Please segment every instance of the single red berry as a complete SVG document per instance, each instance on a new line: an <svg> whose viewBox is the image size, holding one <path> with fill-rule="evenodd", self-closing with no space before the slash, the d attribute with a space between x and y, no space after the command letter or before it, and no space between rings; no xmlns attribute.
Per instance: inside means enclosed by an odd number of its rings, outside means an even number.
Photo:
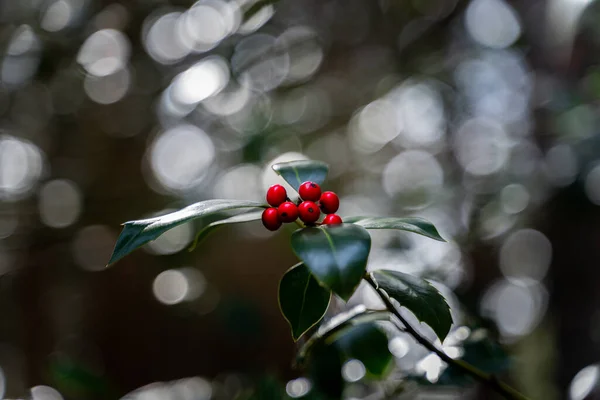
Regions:
<svg viewBox="0 0 600 400"><path fill-rule="evenodd" d="M339 215L335 214L330 214L326 216L323 221L323 224L330 225L340 224L343 223L342 219Z"/></svg>
<svg viewBox="0 0 600 400"><path fill-rule="evenodd" d="M327 214L332 214L336 212L339 208L339 197L335 193L330 191L325 191L321 196L319 201L322 211Z"/></svg>
<svg viewBox="0 0 600 400"><path fill-rule="evenodd" d="M316 222L319 218L320 212L319 208L315 202L311 201L305 201L300 204L298 208L300 217L303 222L308 223L312 223Z"/></svg>
<svg viewBox="0 0 600 400"><path fill-rule="evenodd" d="M295 204L289 201L282 203L278 208L278 212L280 220L287 223L295 221L298 217L298 212L299 214L298 208Z"/></svg>
<svg viewBox="0 0 600 400"><path fill-rule="evenodd" d="M320 198L321 194L321 190L319 185L313 182L308 181L303 183L299 188L299 193L301 198L306 201L310 201L317 202Z"/></svg>
<svg viewBox="0 0 600 400"><path fill-rule="evenodd" d="M262 222L265 227L266 228L271 231L276 231L283 224L279 217L278 210L272 207L264 210L262 214Z"/></svg>
<svg viewBox="0 0 600 400"><path fill-rule="evenodd" d="M267 203L273 207L277 207L287 200L287 193L285 188L281 185L277 184L270 187L267 192L266 197Z"/></svg>

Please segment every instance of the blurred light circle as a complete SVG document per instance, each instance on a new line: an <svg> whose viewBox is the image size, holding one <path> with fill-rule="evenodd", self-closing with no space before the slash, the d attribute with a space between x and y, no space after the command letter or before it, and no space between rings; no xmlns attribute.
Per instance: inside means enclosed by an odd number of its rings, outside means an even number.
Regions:
<svg viewBox="0 0 600 400"><path fill-rule="evenodd" d="M478 118L468 120L459 128L454 137L454 150L457 158L462 167L470 174L478 176L483 176L492 174L499 171L507 162L510 152L510 143L504 129L498 124L490 120Z"/></svg>
<svg viewBox="0 0 600 400"><path fill-rule="evenodd" d="M407 207L421 207L429 203L434 195L442 189L444 178L444 173L438 161L429 153L422 151L414 150L410 150L401 153L392 159L385 167L382 174L382 182L385 192L390 196L401 196Z"/></svg>
<svg viewBox="0 0 600 400"><path fill-rule="evenodd" d="M68 26L73 16L74 12L73 8L75 7L67 0L57 0L48 6L45 12L40 24L43 29L49 32L57 32Z"/></svg>
<svg viewBox="0 0 600 400"><path fill-rule="evenodd" d="M144 23L148 27L143 38L143 43L148 54L156 61L163 64L171 64L180 60L189 54L192 50L189 44L184 42L179 28L181 12L171 12L163 15L157 18L151 18Z"/></svg>
<svg viewBox="0 0 600 400"><path fill-rule="evenodd" d="M429 146L439 142L445 136L445 116L443 103L440 95L433 85L426 83L419 83L410 81L404 84L386 96L397 105L397 120L402 121L402 130L399 138L401 143L405 147ZM392 119L391 124L395 123Z"/></svg>
<svg viewBox="0 0 600 400"><path fill-rule="evenodd" d="M501 194L501 201L502 207L505 212L509 214L516 214L522 212L528 205L530 200L530 196L528 191L526 187L520 184L509 184L502 189Z"/></svg>
<svg viewBox="0 0 600 400"><path fill-rule="evenodd" d="M577 175L579 166L577 156L574 150L568 144L557 144L550 149L546 154L545 159L545 171L550 182L559 187L571 184L575 179Z"/></svg>
<svg viewBox="0 0 600 400"><path fill-rule="evenodd" d="M393 337L389 342L388 347L390 352L393 356L397 358L401 358L408 354L410 349L408 341L402 337Z"/></svg>
<svg viewBox="0 0 600 400"><path fill-rule="evenodd" d="M81 211L81 194L77 186L72 181L61 179L48 182L41 188L39 196L39 207L40 217L43 223L54 228L63 228L73 224L77 219Z"/></svg>
<svg viewBox="0 0 600 400"><path fill-rule="evenodd" d="M184 223L173 228L164 233L154 240L147 244L147 248L154 254L167 255L176 253L182 250L191 242L193 235L193 226L189 223ZM164 210L165 211L159 214L163 215L176 210Z"/></svg>
<svg viewBox="0 0 600 400"><path fill-rule="evenodd" d="M201 129L192 125L180 125L166 131L156 138L149 148L151 169L161 185L170 190L182 190L189 189L200 181L214 161L215 149L211 138Z"/></svg>
<svg viewBox="0 0 600 400"><path fill-rule="evenodd" d="M292 82L299 82L305 80L313 75L317 71L323 60L323 51L319 43L319 39L316 32L312 28L305 26L295 26L288 29L280 35L277 41L283 48L287 48L290 58L290 62L289 71L285 81Z"/></svg>
<svg viewBox="0 0 600 400"><path fill-rule="evenodd" d="M1 75L0 76L3 83L9 85L20 85L30 80L36 72L40 61L41 40L40 40L29 25L20 25L14 32L6 49L6 55L2 61Z"/></svg>
<svg viewBox="0 0 600 400"><path fill-rule="evenodd" d="M168 270L159 274L155 279L153 285L153 292L158 301L164 304L173 305L181 302L185 300L189 290L189 285L188 280L184 273L178 270Z"/></svg>
<svg viewBox="0 0 600 400"><path fill-rule="evenodd" d="M272 4L263 5L263 6L249 18L247 18L239 28L238 33L245 35L255 32L267 22L269 21L274 14L275 10L274 6ZM252 6L261 0L251 1L240 0L239 3L242 4L246 4L252 2Z"/></svg>
<svg viewBox="0 0 600 400"><path fill-rule="evenodd" d="M420 373L425 375L425 377L429 382L433 383L437 382L440 376L446 367L446 363L441 360L436 354L431 353L425 357L417 363L416 367L416 371Z"/></svg>
<svg viewBox="0 0 600 400"><path fill-rule="evenodd" d="M363 108L351 122L350 139L355 150L365 153L372 153L378 151L395 138L400 133L401 125L400 121L397 117L394 105L387 101L383 100L376 100Z"/></svg>
<svg viewBox="0 0 600 400"><path fill-rule="evenodd" d="M522 283L516 280L510 281L503 279L493 284L485 293L481 301L481 314L494 319L504 339L509 342L528 334L536 327L546 311L548 294L544 287L540 284L529 284L529 282Z"/></svg>
<svg viewBox="0 0 600 400"><path fill-rule="evenodd" d="M33 50L37 50L39 46L39 40L32 28L28 25L21 25L14 32L6 49L6 54L9 56L21 56Z"/></svg>
<svg viewBox="0 0 600 400"><path fill-rule="evenodd" d="M197 51L206 51L212 48L237 29L241 21L241 15L238 6L233 2L226 2L219 0L200 0L194 4L191 8L182 15L180 24L183 31L182 35L190 40L192 48Z"/></svg>
<svg viewBox="0 0 600 400"><path fill-rule="evenodd" d="M263 191L266 192L271 185L278 184L283 185L286 189L288 194L292 199L296 194L296 190L292 187L281 177L272 169L272 165L283 162L295 161L300 160L307 160L308 157L300 153L292 152L288 152L283 154L268 162L263 169L262 174L262 183Z"/></svg>
<svg viewBox="0 0 600 400"><path fill-rule="evenodd" d="M181 400L175 397L174 390L170 384L166 384L162 382L156 382L144 386L135 390L121 398L121 400Z"/></svg>
<svg viewBox="0 0 600 400"><path fill-rule="evenodd" d="M75 236L71 246L72 253L75 261L82 268L89 271L100 271L105 269L112 253L116 238L111 230L107 227L103 225L91 225L79 230Z"/></svg>
<svg viewBox="0 0 600 400"><path fill-rule="evenodd" d="M538 231L531 229L523 229L513 233L507 237L502 246L500 252L500 268L503 274L508 278L527 278L537 281L543 280L549 268L552 257L552 245L545 235Z"/></svg>
<svg viewBox="0 0 600 400"><path fill-rule="evenodd" d="M178 400L211 400L213 391L211 383L206 379L199 377L193 377L179 380L173 385Z"/></svg>
<svg viewBox="0 0 600 400"><path fill-rule="evenodd" d="M231 115L240 111L248 104L252 93L247 85L232 84L230 81L230 85L218 93L212 96L207 98L202 102L202 106L211 113L216 115L223 116Z"/></svg>
<svg viewBox="0 0 600 400"><path fill-rule="evenodd" d="M473 0L469 5L466 11L465 18L466 29L474 40L483 45L493 48L504 48L510 46L518 39L521 34L521 29L520 22L516 13L511 6L502 0Z"/></svg>
<svg viewBox="0 0 600 400"><path fill-rule="evenodd" d="M597 387L600 375L600 369L598 365L588 365L577 373L571 382L569 389L569 400L584 400Z"/></svg>
<svg viewBox="0 0 600 400"><path fill-rule="evenodd" d="M584 186L585 192L590 201L596 205L600 205L600 163L597 163L585 176Z"/></svg>
<svg viewBox="0 0 600 400"><path fill-rule="evenodd" d="M215 56L206 58L192 66L177 76L173 81L171 89L171 94L176 102L186 105L192 105L218 93L226 86L229 80L229 71L227 63L220 57Z"/></svg>
<svg viewBox="0 0 600 400"><path fill-rule="evenodd" d="M251 89L261 92L267 92L279 86L286 78L288 74L290 66L290 58L288 53L284 47L272 36L265 34L252 34L254 35L241 40L237 45L231 60L232 69L238 73L242 78L240 83L249 85Z"/></svg>
<svg viewBox="0 0 600 400"><path fill-rule="evenodd" d="M0 135L0 199L10 200L16 199L30 191L37 182L42 173L42 155L40 149L32 143L9 136L5 135Z"/></svg>
<svg viewBox="0 0 600 400"><path fill-rule="evenodd" d="M16 230L19 224L19 220L18 211L15 209L8 209L0 214L0 239L6 238L12 235ZM0 193L0 199L1 197L1 191Z"/></svg>
<svg viewBox="0 0 600 400"><path fill-rule="evenodd" d="M88 37L82 46L77 56L77 62L83 66L88 73L97 77L102 77L113 74L120 70L124 69L128 62L130 53L130 45L129 41L125 35L119 31L112 29L103 29L94 33Z"/></svg>
<svg viewBox="0 0 600 400"><path fill-rule="evenodd" d="M32 400L63 400L63 398L59 392L55 389L51 387L47 386L39 385L41 386L35 386L31 388L31 396Z"/></svg>
<svg viewBox="0 0 600 400"><path fill-rule="evenodd" d="M366 373L366 369L364 365L361 361L354 359L346 361L342 367L342 377L348 382L356 382L360 380L364 377Z"/></svg>
<svg viewBox="0 0 600 400"><path fill-rule="evenodd" d="M286 385L286 394L292 398L297 398L305 396L309 392L311 388L311 384L309 380L305 378L301 377L296 379L288 381Z"/></svg>
<svg viewBox="0 0 600 400"><path fill-rule="evenodd" d="M246 164L242 164L227 171L217 178L214 188L214 196L215 198L264 201L264 193L262 189L260 180L262 172L260 168L254 165Z"/></svg>
<svg viewBox="0 0 600 400"><path fill-rule="evenodd" d="M0 366L0 398L4 398L4 396L6 389L6 380L3 369ZM1 275L1 271L0 273Z"/></svg>
<svg viewBox="0 0 600 400"><path fill-rule="evenodd" d="M95 102L101 104L109 104L114 103L122 99L129 89L131 82L131 77L128 68L122 68L110 74L101 76L87 75L84 81L84 89L87 95Z"/></svg>

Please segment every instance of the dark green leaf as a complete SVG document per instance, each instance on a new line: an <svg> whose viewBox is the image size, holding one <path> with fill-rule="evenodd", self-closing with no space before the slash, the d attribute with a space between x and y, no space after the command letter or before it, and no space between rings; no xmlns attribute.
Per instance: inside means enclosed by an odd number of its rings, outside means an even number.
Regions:
<svg viewBox="0 0 600 400"><path fill-rule="evenodd" d="M314 386L314 390L323 395L326 399L337 400L341 399L344 386L344 382L341 375L342 359L340 352L335 346L320 343L315 346L308 368L309 375Z"/></svg>
<svg viewBox="0 0 600 400"><path fill-rule="evenodd" d="M361 361L365 367L370 377L375 378L383 378L391 369L393 358L388 348L388 337L373 323L368 323L359 325L353 327L339 338L335 343L349 358Z"/></svg>
<svg viewBox="0 0 600 400"><path fill-rule="evenodd" d="M356 224L368 229L390 229L401 230L419 234L439 241L445 241L440 235L434 225L430 222L421 218L406 218L384 217L350 217L344 219L344 222Z"/></svg>
<svg viewBox="0 0 600 400"><path fill-rule="evenodd" d="M390 297L395 299L403 306L410 310L420 321L425 323L431 327L442 342L447 335L453 322L449 307L445 299L436 288L423 279L396 271L386 270L378 270L371 273L378 286L386 292Z"/></svg>
<svg viewBox="0 0 600 400"><path fill-rule="evenodd" d="M275 172L282 177L297 191L298 191L301 184L307 181L311 181L320 185L323 183L327 176L329 168L327 164L319 161L307 160L301 160L295 161L274 164L272 167Z"/></svg>
<svg viewBox="0 0 600 400"><path fill-rule="evenodd" d="M203 240L218 227L229 224L234 224L261 220L263 209L258 211L253 211L246 213L235 215L221 220L215 221L209 224L199 231L196 236L193 244L190 246L189 251L193 251L197 246Z"/></svg>
<svg viewBox="0 0 600 400"><path fill-rule="evenodd" d="M194 204L172 213L158 217L141 220L126 222L116 244L112 255L108 263L109 265L114 263L146 243L157 238L165 232L183 223L219 212L244 208L265 208L261 203L247 201L231 200L208 200Z"/></svg>
<svg viewBox="0 0 600 400"><path fill-rule="evenodd" d="M371 237L364 228L353 224L334 225L306 228L298 230L292 234L291 243L293 250L306 265L323 286L327 287L343 299L347 301L354 292L364 275L371 244Z"/></svg>
<svg viewBox="0 0 600 400"><path fill-rule="evenodd" d="M299 263L287 271L282 278L280 282L278 295L280 308L283 315L290 325L292 332L292 336L295 341L307 331L322 319L328 307L331 296L331 292L321 286L303 263Z"/></svg>

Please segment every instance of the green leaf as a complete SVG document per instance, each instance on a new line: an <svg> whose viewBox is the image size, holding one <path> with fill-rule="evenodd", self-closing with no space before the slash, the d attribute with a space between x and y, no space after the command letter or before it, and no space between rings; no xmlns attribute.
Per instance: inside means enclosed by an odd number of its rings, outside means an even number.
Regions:
<svg viewBox="0 0 600 400"><path fill-rule="evenodd" d="M359 225L367 229L393 229L406 231L419 234L439 241L445 242L433 224L425 219L419 218L406 218L384 217L350 217L348 218L344 218L344 222Z"/></svg>
<svg viewBox="0 0 600 400"><path fill-rule="evenodd" d="M178 211L162 216L141 220L126 222L114 248L113 253L108 263L109 265L114 263L148 242L155 239L167 231L183 223L219 212L245 208L265 208L261 203L247 201L231 200L208 200L193 204Z"/></svg>
<svg viewBox="0 0 600 400"><path fill-rule="evenodd" d="M328 174L329 166L325 163L319 161L307 160L297 160L299 161L294 161L275 164L272 167L275 172L282 177L297 191L298 191L301 184L307 181L311 181L321 185L325 180Z"/></svg>
<svg viewBox="0 0 600 400"><path fill-rule="evenodd" d="M309 270L303 263L299 263L288 270L284 275L280 281L278 294L280 308L283 315L291 327L293 340L296 341L307 331L319 322L323 317L329 305L331 295L330 291L322 287L312 275Z"/></svg>
<svg viewBox="0 0 600 400"><path fill-rule="evenodd" d="M353 327L337 340L336 344L349 358L358 360L362 362L371 378L382 378L390 372L392 366L393 358L388 347L388 337L373 323L368 323L359 325Z"/></svg>
<svg viewBox="0 0 600 400"><path fill-rule="evenodd" d="M396 271L386 270L378 270L371 273L378 286L386 292L390 297L395 299L403 306L410 310L420 321L425 323L431 327L442 343L449 331L453 322L449 307L445 299L434 286L423 279Z"/></svg>
<svg viewBox="0 0 600 400"><path fill-rule="evenodd" d="M198 232L192 245L190 246L189 251L193 251L197 246L201 242L218 227L229 224L234 224L261 220L263 209L258 211L253 211L246 213L236 215L220 220L215 221L209 224L202 229Z"/></svg>
<svg viewBox="0 0 600 400"><path fill-rule="evenodd" d="M294 251L297 255L306 265L321 284L334 292L346 301L351 297L364 275L371 244L371 238L367 231L358 225L348 224L340 224L306 228L295 231L291 238L291 244Z"/></svg>

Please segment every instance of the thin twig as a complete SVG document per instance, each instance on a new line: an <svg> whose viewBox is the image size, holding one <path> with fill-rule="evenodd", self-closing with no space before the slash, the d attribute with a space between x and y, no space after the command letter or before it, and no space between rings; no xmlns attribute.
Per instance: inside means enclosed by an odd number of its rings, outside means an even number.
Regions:
<svg viewBox="0 0 600 400"><path fill-rule="evenodd" d="M508 385L500 381L494 376L480 370L474 366L462 360L453 359L416 331L400 313L398 309L392 302L387 293L381 289L373 278L370 273L366 273L364 279L377 293L384 303L389 311L404 325L405 331L409 334L420 344L432 352L449 365L461 370L475 379L485 384L509 400L529 400L527 397Z"/></svg>

